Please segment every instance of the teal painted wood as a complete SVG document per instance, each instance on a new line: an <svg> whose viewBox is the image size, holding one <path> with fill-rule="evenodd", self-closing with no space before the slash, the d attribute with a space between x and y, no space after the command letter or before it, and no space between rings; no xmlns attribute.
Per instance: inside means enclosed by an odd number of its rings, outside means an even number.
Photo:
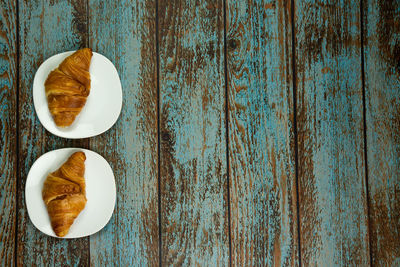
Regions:
<svg viewBox="0 0 400 267"><path fill-rule="evenodd" d="M35 228L29 219L26 209L24 194L26 177L32 164L41 154L54 149L71 146L86 146L85 141L72 141L58 138L48 133L39 122L35 113L32 98L32 85L35 72L43 61L54 54L79 48L86 43L86 7L84 3L69 1L54 1L50 3L42 1L19 1L19 18L20 58L19 67L20 71L19 88L20 137L19 156L19 164L18 209L17 266L69 266L86 265L89 259L88 250L88 238L65 240L48 237Z"/></svg>
<svg viewBox="0 0 400 267"><path fill-rule="evenodd" d="M298 266L296 188L293 113L292 46L290 1L250 1L227 1L227 49L229 125L228 129L229 147L231 222L232 246L232 266Z"/></svg>
<svg viewBox="0 0 400 267"><path fill-rule="evenodd" d="M366 110L367 156L368 163L370 223L372 262L376 266L400 266L400 62L400 1L385 1L369 0L363 2L364 12L364 43Z"/></svg>
<svg viewBox="0 0 400 267"><path fill-rule="evenodd" d="M0 146L1 150L0 157L0 167L1 171L0 176L0 249L1 260L2 264L9 266L13 266L15 262L15 245L16 200L17 146L17 129L16 125L17 101L17 68L18 64L17 59L17 20L16 5L15 1L9 0L1 1L0 8Z"/></svg>
<svg viewBox="0 0 400 267"><path fill-rule="evenodd" d="M160 124L161 146L160 156L161 172L161 199L162 265L226 266L229 262L229 242L227 192L227 172L224 101L225 97L224 80L224 40L223 1L187 1L159 1L159 45Z"/></svg>
<svg viewBox="0 0 400 267"><path fill-rule="evenodd" d="M298 149L299 169L300 238L302 263L306 266L312 265L325 266L365 266L370 264L368 239L364 149L363 134L363 108L362 97L360 3L352 0L328 1L309 1L295 1L295 19L297 106Z"/></svg>
<svg viewBox="0 0 400 267"><path fill-rule="evenodd" d="M156 25L156 2L151 0L129 1L112 1L90 0L89 25L90 38L89 42L93 50L106 56L114 63L119 73L122 83L124 100L121 114L117 124L105 134L91 139L91 148L104 156L110 163L114 171L117 185L117 203L112 219L105 229L90 237L90 254L91 264L95 266L155 266L159 265L158 200L157 102Z"/></svg>

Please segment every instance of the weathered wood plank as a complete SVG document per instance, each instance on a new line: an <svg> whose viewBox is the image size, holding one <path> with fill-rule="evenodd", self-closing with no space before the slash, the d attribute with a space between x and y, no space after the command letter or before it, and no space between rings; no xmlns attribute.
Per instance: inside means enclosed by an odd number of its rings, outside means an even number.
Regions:
<svg viewBox="0 0 400 267"><path fill-rule="evenodd" d="M294 146L292 61L291 8L290 1L227 1L227 21L228 119L230 182L232 250L232 266L294 266L298 264L296 189Z"/></svg>
<svg viewBox="0 0 400 267"><path fill-rule="evenodd" d="M227 174L224 101L224 40L223 1L193 1L177 0L175 1L159 1L159 41L160 75L159 79L160 93L160 123L161 145L160 157L161 185L161 197L162 263L166 265L191 265L200 266L221 265L226 266L229 261L229 241L227 195Z"/></svg>
<svg viewBox="0 0 400 267"><path fill-rule="evenodd" d="M18 70L17 53L17 18L16 5L15 1L7 0L1 2L0 9L0 145L1 149L0 160L0 219L0 252L1 262L5 265L10 266L14 266L15 248L16 200L17 155L17 128L16 124L17 118L17 74Z"/></svg>
<svg viewBox="0 0 400 267"><path fill-rule="evenodd" d="M366 125L369 192L370 224L372 263L376 266L400 266L400 1L387 1L369 0L363 2L364 14L364 46L366 109Z"/></svg>
<svg viewBox="0 0 400 267"><path fill-rule="evenodd" d="M25 266L44 265L48 266L61 265L71 266L80 264L85 266L89 260L88 249L88 238L69 240L62 240L46 236L34 227L30 221L27 214L24 195L26 177L32 164L41 154L54 149L71 146L87 146L87 141L83 140L71 141L56 137L47 132L39 122L35 113L32 98L32 85L35 72L43 61L54 54L75 49L86 44L86 3L79 1L53 1L49 2L41 1L24 1L20 0L19 7L20 30L19 34L20 42L20 59L19 66L20 70L19 89L20 135L19 158L20 169L19 173L20 177L18 189L18 211L17 266Z"/></svg>
<svg viewBox="0 0 400 267"><path fill-rule="evenodd" d="M90 45L94 50L108 57L115 65L118 71L122 82L124 101L121 115L116 125L106 133L91 140L91 148L104 156L110 163L114 171L117 185L117 205L110 223L100 232L90 238L90 253L91 263L95 266L158 266L159 262L158 201L157 105L156 22L156 4L154 0L126 1L113 1L89 0L90 10L89 14L90 28Z"/></svg>
<svg viewBox="0 0 400 267"><path fill-rule="evenodd" d="M363 110L362 97L360 8L359 2L350 0L330 1L308 1L295 1L295 20L297 105L298 151L299 164L300 238L302 263L306 266L330 266L334 265L345 266L365 266L369 264L369 253L367 219L364 148L363 135Z"/></svg>

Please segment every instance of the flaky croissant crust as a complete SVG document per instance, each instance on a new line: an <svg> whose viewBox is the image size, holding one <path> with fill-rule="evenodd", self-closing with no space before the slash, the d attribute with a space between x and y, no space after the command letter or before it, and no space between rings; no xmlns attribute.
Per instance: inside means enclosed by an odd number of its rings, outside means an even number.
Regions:
<svg viewBox="0 0 400 267"><path fill-rule="evenodd" d="M49 74L45 82L45 90L48 103L49 109L57 126L62 127L70 126L82 109L90 92L90 82L91 84L89 69L92 56L92 50L89 48L85 48L77 51L66 58L64 60L58 67Z"/></svg>
<svg viewBox="0 0 400 267"><path fill-rule="evenodd" d="M84 176L86 155L82 152L74 152L68 159L58 170L49 174L44 183L42 192L42 196L47 208L52 227L57 236L62 237L66 235L74 221L79 214L84 208L86 204L86 200L85 181Z"/></svg>

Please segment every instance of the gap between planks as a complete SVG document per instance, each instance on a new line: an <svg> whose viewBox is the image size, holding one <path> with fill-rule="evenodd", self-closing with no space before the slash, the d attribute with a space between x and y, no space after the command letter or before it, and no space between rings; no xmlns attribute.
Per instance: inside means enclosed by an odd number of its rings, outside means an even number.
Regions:
<svg viewBox="0 0 400 267"><path fill-rule="evenodd" d="M297 223L297 233L298 253L299 267L303 266L302 265L301 248L300 222L300 210L299 191L299 187L298 164L298 143L297 120L297 86L296 79L297 75L296 70L296 46L295 29L296 31L295 24L295 0L291 0L291 28L292 50L292 86L293 92L292 90L293 96L293 126L294 124L293 130L294 134L295 160L295 172L296 194L296 203L297 219L296 217Z"/></svg>
<svg viewBox="0 0 400 267"><path fill-rule="evenodd" d="M367 142L367 138L366 107L366 100L365 83L365 79L364 44L364 12L363 0L360 0L360 39L361 45L360 49L361 59L361 73L362 93L363 115L363 128L364 150L365 183L366 191L367 212L368 244L368 249L370 264L371 267L373 262L372 260L371 239L370 213L370 209L369 188L368 163L367 151L368 151Z"/></svg>
<svg viewBox="0 0 400 267"><path fill-rule="evenodd" d="M228 85L228 81L227 76L228 78L227 55L227 31L226 22L227 24L226 15L227 11L226 0L223 0L223 5L224 35L224 62L225 94L225 124L226 130L225 134L226 142L226 150L227 170L227 174L226 178L227 182L227 194L228 216L228 230L229 236L228 234L229 246L229 266L232 266L232 250L231 227L231 215L230 192L230 175L229 152L229 108Z"/></svg>
<svg viewBox="0 0 400 267"><path fill-rule="evenodd" d="M20 167L20 158L19 154L20 140L20 126L19 121L20 117L19 110L19 103L20 81L20 41L19 32L20 32L19 9L19 1L16 1L16 62L17 66L16 97L16 156L17 157L16 164L16 192L15 196L16 214L15 226L14 247L14 265L17 266L17 262L18 258L17 256L18 244L18 232L19 204L18 206L19 181L21 177L21 172L19 171Z"/></svg>

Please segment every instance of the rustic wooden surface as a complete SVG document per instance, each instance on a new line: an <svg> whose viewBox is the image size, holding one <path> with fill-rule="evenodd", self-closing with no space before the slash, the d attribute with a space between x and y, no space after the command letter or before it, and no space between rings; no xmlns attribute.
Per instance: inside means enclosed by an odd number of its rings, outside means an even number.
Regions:
<svg viewBox="0 0 400 267"><path fill-rule="evenodd" d="M188 266L400 266L400 2L393 0L382 1L374 0L308 0L184 1L133 0L115 1L85 0L23 1L3 0L1 4L0 21L0 165L2 169L0 184L0 252L2 265L44 266ZM117 202L113 217L105 228L91 237L69 240L61 240L45 236L31 224L26 210L24 194L26 176L33 162L42 154L53 149L72 146L91 149L103 155L110 163L116 176ZM106 133L90 139L68 140L53 136L42 127L34 111L31 92L34 74L43 61L54 54L88 46L108 57L115 65L121 78L124 99L122 113L116 125Z"/></svg>
<svg viewBox="0 0 400 267"><path fill-rule="evenodd" d="M366 126L367 148L369 195L370 231L372 262L375 266L400 266L400 155L400 27L400 1L386 1L370 0L363 2L364 41L365 83Z"/></svg>
<svg viewBox="0 0 400 267"><path fill-rule="evenodd" d="M298 254L295 161L293 111L291 8L290 1L271 1L261 2L249 0L250 1L228 1L227 9L227 60L228 126L230 185L232 255L232 265L237 266L298 266Z"/></svg>
<svg viewBox="0 0 400 267"><path fill-rule="evenodd" d="M160 163L161 225L162 263L166 265L178 265L209 266L216 262L225 267L229 262L229 238L228 219L225 117L224 108L225 104L224 71L224 33L223 4L222 0L198 1L158 1L159 78L160 106L159 118L160 122Z"/></svg>
<svg viewBox="0 0 400 267"><path fill-rule="evenodd" d="M0 214L0 249L1 261L8 266L14 265L16 216L16 210L17 158L17 130L16 124L17 120L17 87L18 71L17 48L17 18L16 5L14 1L6 1L1 3L0 18L0 136L0 144L1 148L0 165L1 170L0 179L0 205L1 209Z"/></svg>
<svg viewBox="0 0 400 267"><path fill-rule="evenodd" d="M317 1L309 0L295 2L296 81L298 148L298 163L301 260L305 266L314 265L365 266L369 264L368 221L365 173L363 126L363 109L361 49L360 5L353 0L330 1Z"/></svg>

